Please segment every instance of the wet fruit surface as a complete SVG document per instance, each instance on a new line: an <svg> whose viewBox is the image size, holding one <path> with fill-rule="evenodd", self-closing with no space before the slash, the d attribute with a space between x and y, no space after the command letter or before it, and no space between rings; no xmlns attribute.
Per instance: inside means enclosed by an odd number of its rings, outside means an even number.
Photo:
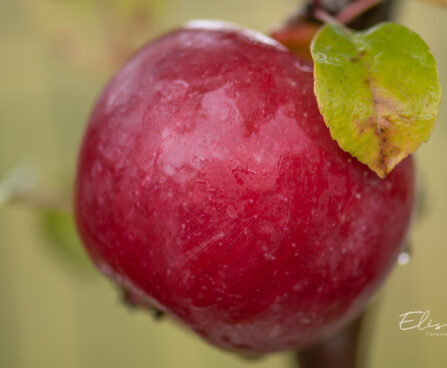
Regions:
<svg viewBox="0 0 447 368"><path fill-rule="evenodd" d="M216 23L195 23L149 44L131 59L104 91L91 117L80 153L76 193L76 214L79 230L91 256L99 268L137 297L175 315L207 340L223 348L262 352L300 348L330 333L353 317L362 308L396 259L408 225L413 199L413 166L411 158L405 160L384 180L339 148L332 139L319 113L313 90L312 66L269 39L250 32L229 29Z"/></svg>

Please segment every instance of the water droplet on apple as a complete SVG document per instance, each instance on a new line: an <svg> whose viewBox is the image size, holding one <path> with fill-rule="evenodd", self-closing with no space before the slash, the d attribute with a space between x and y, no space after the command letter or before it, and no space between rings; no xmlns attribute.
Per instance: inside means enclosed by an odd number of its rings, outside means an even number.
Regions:
<svg viewBox="0 0 447 368"><path fill-rule="evenodd" d="M398 264L401 265L406 265L409 263L411 256L412 250L412 246L410 242L408 240L405 244L403 251L399 254L398 259Z"/></svg>
<svg viewBox="0 0 447 368"><path fill-rule="evenodd" d="M408 264L410 260L410 254L404 251L405 252L400 253L398 257L398 264L403 266Z"/></svg>

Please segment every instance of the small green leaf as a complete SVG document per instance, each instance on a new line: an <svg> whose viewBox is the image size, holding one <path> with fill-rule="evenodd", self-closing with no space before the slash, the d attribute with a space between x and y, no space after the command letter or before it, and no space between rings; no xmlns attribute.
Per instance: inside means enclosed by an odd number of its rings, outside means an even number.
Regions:
<svg viewBox="0 0 447 368"><path fill-rule="evenodd" d="M438 113L441 93L435 61L424 41L415 33L403 26L391 23L382 23L366 31L354 32L341 26L331 24L323 27L312 42L311 50L315 65L314 69L315 83L314 88L320 110L333 138L337 141L340 147L368 166L381 177L385 177L400 161L413 152L424 142L428 140Z"/></svg>
<svg viewBox="0 0 447 368"><path fill-rule="evenodd" d="M91 264L79 239L74 223L73 215L54 211L46 211L42 213L42 225L44 234L47 238L50 249L62 260L69 264L71 264L79 270L84 271L92 269Z"/></svg>

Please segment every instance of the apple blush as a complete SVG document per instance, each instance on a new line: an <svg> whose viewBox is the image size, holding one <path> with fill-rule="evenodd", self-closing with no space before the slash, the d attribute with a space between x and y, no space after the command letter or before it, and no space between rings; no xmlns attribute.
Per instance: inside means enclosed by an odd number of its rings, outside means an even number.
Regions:
<svg viewBox="0 0 447 368"><path fill-rule="evenodd" d="M333 333L358 315L393 266L404 241L412 210L414 191L413 162L411 157L404 160L384 180L341 149L332 138L319 112L313 89L313 63L298 57L270 38L258 33L211 21L195 21L150 43L134 55L104 90L93 111L80 149L75 198L75 211L78 228L90 256L99 269L117 283L143 307L152 305L177 318L209 342L224 349L260 353L303 348Z"/></svg>

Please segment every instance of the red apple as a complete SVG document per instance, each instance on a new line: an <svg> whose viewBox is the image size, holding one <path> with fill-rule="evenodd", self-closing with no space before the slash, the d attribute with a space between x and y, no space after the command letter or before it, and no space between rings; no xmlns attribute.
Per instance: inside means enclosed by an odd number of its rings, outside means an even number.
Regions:
<svg viewBox="0 0 447 368"><path fill-rule="evenodd" d="M92 114L80 152L76 191L76 216L79 230L88 251L99 268L143 304L153 304L178 318L208 341L223 348L242 351L265 352L302 348L332 333L357 315L389 271L401 249L413 204L413 164L411 158L404 160L384 180L341 149L332 138L319 112L313 90L312 63L299 58L271 39L251 31L237 29L215 22L194 22L147 45L129 61L103 92Z"/></svg>

